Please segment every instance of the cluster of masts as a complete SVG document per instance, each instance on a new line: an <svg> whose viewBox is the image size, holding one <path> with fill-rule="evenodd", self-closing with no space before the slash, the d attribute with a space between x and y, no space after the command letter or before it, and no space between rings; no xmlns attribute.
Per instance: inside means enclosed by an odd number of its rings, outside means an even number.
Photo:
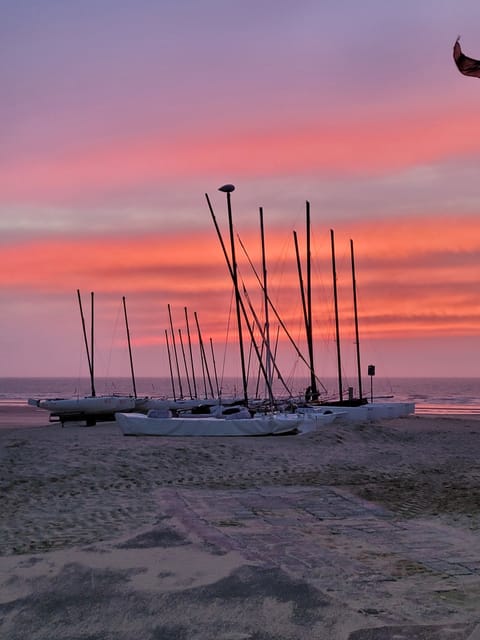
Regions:
<svg viewBox="0 0 480 640"><path fill-rule="evenodd" d="M304 278L297 235L294 230L295 249L308 351L308 359L304 358L278 314L268 294L263 217L263 210L260 206L260 225L262 256L262 279L255 273L263 293L265 313L264 330L258 326L266 353L265 366L251 331L250 336L259 360L259 364L265 379L269 397L273 405L272 372L276 368L275 361L270 348L268 309L273 311L300 358L307 365L310 375L310 383L304 398L314 402L319 400L320 395L319 384L326 393L325 388L315 373L312 310L311 245L310 202L306 201L306 282ZM247 403L247 382L242 334L242 317L246 326L250 331L250 326L239 286L235 248L231 200L231 194L235 188L232 184L226 184L218 190L226 193L230 242L230 256L228 253L217 222L210 199L205 193L210 212L223 252L229 273L232 279L235 295L244 398ZM335 315L335 332L337 351L338 389L339 403L344 401L340 339L334 233L332 228L330 231ZM363 400L361 372L355 264L353 240L350 240L350 245L355 325L355 336L359 401ZM248 299L244 286L244 296ZM277 375L281 378L280 373L276 370Z"/></svg>
<svg viewBox="0 0 480 640"><path fill-rule="evenodd" d="M223 237L208 194L205 194L208 206L233 285L242 383L242 395L240 399L245 405L249 405L248 378L249 364L245 353L244 336L245 327L249 335L251 348L255 353L259 367L255 396L257 400L260 379L264 383L266 395L265 402L271 407L275 406L273 387L273 377L282 384L288 397L292 395L277 365L276 358L276 347L272 349L270 331L270 314L273 313L299 358L306 366L309 373L309 382L304 399L309 402L320 402L321 391L327 394L327 390L315 373L312 304L310 203L306 201L306 269L304 275L297 234L293 232L308 355L303 355L279 314L269 295L267 275L263 208L259 207L262 263L261 275L257 272L242 242L237 238L259 284L263 297L264 318L260 320L251 302L244 282L240 288L231 200L231 195L235 188L233 184L226 184L218 190L226 194L229 235L229 248ZM168 305L169 330L165 329L165 335L173 399L184 399L187 391L190 398L197 399L203 392L205 398L221 398L222 390L219 381L212 339L210 338L210 355L213 366L213 382L197 313L193 312L198 339L203 387L202 392L197 387L197 378L194 362L188 310L184 306L187 345L181 330L178 328L178 350L170 305ZM344 402L340 340L334 230L330 231L334 303L336 348L338 379L338 403ZM350 251L352 276L356 355L358 380L358 399L353 399L350 388L347 402L364 402L362 387L355 264L353 243L350 239ZM94 294L91 292L91 327L90 346L88 340L80 293L77 289L91 384L91 395L95 398L94 365ZM122 299L126 327L133 392L136 399L137 394L125 295ZM185 390L180 369L180 357L183 363ZM260 334L260 346L254 333Z"/></svg>
<svg viewBox="0 0 480 640"><path fill-rule="evenodd" d="M205 194L207 202L232 282L234 287L242 380L244 401L248 404L247 378L243 337L243 327L247 327L252 345L257 355L259 366L265 381L268 399L273 406L274 400L272 386L273 372L281 382L284 382L271 349L270 336L269 310L273 311L301 360L307 365L310 376L310 383L306 393L308 400L316 402L320 399L319 385L326 392L325 388L315 373L312 308L310 202L306 201L306 283L303 274L297 235L294 231L295 249L308 351L308 358L304 357L279 316L268 294L263 209L259 208L262 257L262 277L259 276L250 262L261 288L264 299L265 316L263 326L259 321L251 305L244 284L241 292L239 282L236 255L235 238L232 213L231 195L235 188L233 184L226 184L218 189L226 195L230 244L229 252L221 232L209 196ZM336 344L337 348L338 392L339 402L344 402L340 340L334 231L330 230L334 295ZM353 241L350 242L355 328L355 336L359 401L363 401L360 354L356 282ZM248 316L245 301L249 306L256 326L261 336L261 347L257 345ZM265 360L261 356L265 350Z"/></svg>

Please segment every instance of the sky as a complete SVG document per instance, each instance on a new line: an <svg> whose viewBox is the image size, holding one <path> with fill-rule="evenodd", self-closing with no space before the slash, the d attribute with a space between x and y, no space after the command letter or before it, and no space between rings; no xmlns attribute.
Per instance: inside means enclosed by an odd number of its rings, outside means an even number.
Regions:
<svg viewBox="0 0 480 640"><path fill-rule="evenodd" d="M333 282L337 288L341 367L346 380L356 375L351 248L353 240L362 374L375 363L378 376L478 376L480 356L480 80L460 75L453 62L452 49L458 35L465 54L480 58L480 4L475 0L321 0L42 0L0 0L0 309L0 376L89 376L77 291L81 296L87 331L94 316L95 373L104 376L130 376L123 303L125 299L136 376L169 376L167 338L173 363L187 348L187 329L198 360L200 338L222 376L240 372L232 282L207 202L207 193L224 242L230 252L227 199L218 187L234 183L231 203L239 278L248 295L249 323L255 314L264 323L263 297L257 276L262 272L259 212L263 211L270 311L270 333L282 376L305 376L306 339L294 238L298 242L300 268L305 287L307 201L311 220L312 317L315 366L319 377L335 375L337 367ZM245 349L249 351L250 337L244 326ZM335 278L332 266L332 229L334 238Z"/></svg>

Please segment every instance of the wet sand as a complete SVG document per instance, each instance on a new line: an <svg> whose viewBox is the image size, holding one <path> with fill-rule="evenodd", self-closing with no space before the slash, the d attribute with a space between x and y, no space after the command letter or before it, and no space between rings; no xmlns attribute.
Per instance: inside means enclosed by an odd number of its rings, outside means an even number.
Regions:
<svg viewBox="0 0 480 640"><path fill-rule="evenodd" d="M113 422L94 426L48 424L48 414L31 407L1 407L0 440L2 502L0 518L0 636L14 640L174 639L283 640L301 638L479 640L480 634L480 416L444 417L414 416L375 424L349 425L333 424L307 435L257 438L135 438L122 436Z"/></svg>

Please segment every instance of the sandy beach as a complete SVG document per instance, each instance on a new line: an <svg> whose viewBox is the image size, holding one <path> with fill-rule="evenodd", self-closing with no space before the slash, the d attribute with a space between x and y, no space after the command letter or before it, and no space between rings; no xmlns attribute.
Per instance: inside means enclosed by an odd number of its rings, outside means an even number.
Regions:
<svg viewBox="0 0 480 640"><path fill-rule="evenodd" d="M0 637L12 640L185 640L280 640L326 638L356 640L480 640L480 416L415 416L373 424L331 425L306 435L256 438L135 438L122 436L113 422L94 426L48 424L48 414L32 407L1 407L0 440L2 502L0 520Z"/></svg>

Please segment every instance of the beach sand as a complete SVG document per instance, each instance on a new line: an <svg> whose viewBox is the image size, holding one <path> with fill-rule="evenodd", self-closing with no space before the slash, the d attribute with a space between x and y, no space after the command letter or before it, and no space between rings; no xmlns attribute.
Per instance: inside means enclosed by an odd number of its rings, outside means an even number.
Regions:
<svg viewBox="0 0 480 640"><path fill-rule="evenodd" d="M94 426L48 424L48 414L31 407L2 407L0 438L2 500L0 518L0 637L10 640L247 640L339 639L358 640L480 640L480 416L444 417L415 416L372 424L332 425L302 436L247 438L136 438L122 436L113 422Z"/></svg>

